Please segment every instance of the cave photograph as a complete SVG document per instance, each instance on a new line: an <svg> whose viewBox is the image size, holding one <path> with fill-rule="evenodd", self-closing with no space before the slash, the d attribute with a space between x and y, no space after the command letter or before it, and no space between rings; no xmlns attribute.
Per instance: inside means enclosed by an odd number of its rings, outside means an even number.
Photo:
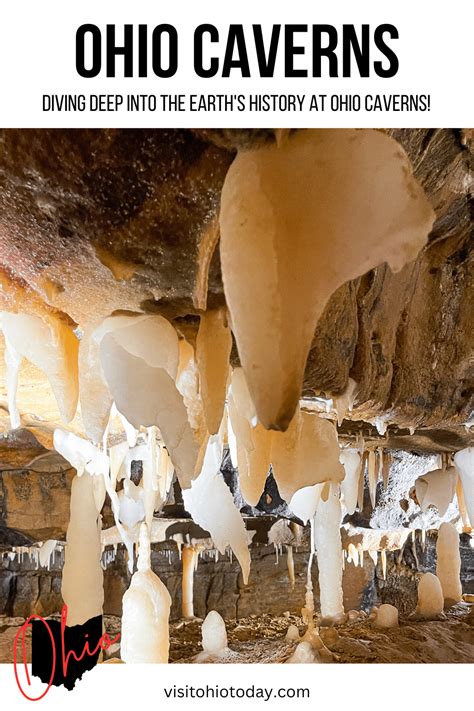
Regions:
<svg viewBox="0 0 474 711"><path fill-rule="evenodd" d="M474 264L472 177L474 130L467 129L2 129L0 140L0 664L12 664L17 645L41 678L41 618L72 647L83 631L94 650L82 664L300 664L473 663L474 659Z"/></svg>

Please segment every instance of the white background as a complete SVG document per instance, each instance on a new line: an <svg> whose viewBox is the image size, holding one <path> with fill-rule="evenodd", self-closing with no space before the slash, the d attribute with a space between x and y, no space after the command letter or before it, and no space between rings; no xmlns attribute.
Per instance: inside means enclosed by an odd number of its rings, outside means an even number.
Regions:
<svg viewBox="0 0 474 711"><path fill-rule="evenodd" d="M472 27L472 2L451 0L447 2L364 0L299 1L213 0L158 2L147 0L68 0L17 0L2 4L0 28L0 126L23 127L132 127L216 127L258 126L289 127L468 127L473 123L472 80L472 43L468 35ZM193 69L193 32L196 26L206 22L217 25L220 31L219 55L223 58L225 29L231 23L242 23L251 30L251 23L261 23L269 30L274 23L332 24L339 28L344 23L358 25L368 23L372 28L381 23L393 23L399 29L400 39L390 42L399 57L400 69L393 79L370 78L283 79L281 61L274 79L241 79L235 70L228 79L199 79ZM341 93L431 93L431 110L427 112L281 113L151 113L99 112L87 113L43 113L42 94L125 94L132 93ZM84 79L77 74L75 66L75 32L82 23L93 23L104 29L107 23L116 24L118 41L123 23L148 24L150 28L165 22L175 25L179 34L179 71L173 79L159 79L153 75L145 79L104 78ZM248 31L248 48L252 67L257 64ZM308 40L308 59L297 59L296 65L310 67L310 46Z"/></svg>
<svg viewBox="0 0 474 711"><path fill-rule="evenodd" d="M350 711L356 709L371 711L435 711L468 708L472 699L472 665L341 665L335 664L309 665L100 665L84 675L72 692L60 687L52 687L44 698L35 704L23 698L18 690L11 665L0 665L0 699L2 711L34 709L38 711L93 711L99 710L138 711L204 711L208 708L241 711L271 711L275 709L289 711ZM260 700L164 699L163 687L169 688L175 684L201 686L210 685L275 687L308 687L311 691L310 700ZM34 684L30 693L39 695L46 686Z"/></svg>
<svg viewBox="0 0 474 711"><path fill-rule="evenodd" d="M0 125L4 127L126 127L299 126L468 127L473 124L472 89L472 47L468 34L472 29L472 2L446 2L324 1L218 1L174 2L81 0L34 0L3 3L0 12ZM185 665L139 667L106 665L88 672L72 693L54 687L39 704L48 709L127 708L185 709L215 707L226 709L245 704L245 708L326 709L336 710L362 706L370 711L427 708L431 711L465 706L473 696L470 681L473 667L420 665L407 667L386 665L189 666ZM339 27L343 23L395 24L401 36L395 45L401 69L394 79L281 79L281 63L275 79L223 79L201 80L193 72L192 41L194 27L206 21L218 26L223 37L228 23L261 23L267 28L273 23L333 24ZM313 113L309 114L179 113L42 113L43 93L123 93L143 93L363 93L431 93L430 113ZM79 25L88 22L98 24L148 23L151 27L164 22L175 25L179 33L179 72L174 79L81 79L75 71L75 32ZM258 701L164 700L162 688L174 684L269 686L309 686L313 692L310 701ZM18 692L11 665L0 665L0 710L32 707ZM255 57L248 46L253 67Z"/></svg>

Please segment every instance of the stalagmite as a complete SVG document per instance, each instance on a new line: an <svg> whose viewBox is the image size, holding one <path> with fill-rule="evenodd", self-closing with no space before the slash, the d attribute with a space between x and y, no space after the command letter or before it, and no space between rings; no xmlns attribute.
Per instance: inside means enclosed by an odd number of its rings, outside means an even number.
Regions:
<svg viewBox="0 0 474 711"><path fill-rule="evenodd" d="M207 615L202 625L202 646L205 653L212 655L222 655L227 649L227 634L224 620L217 611L211 610Z"/></svg>
<svg viewBox="0 0 474 711"><path fill-rule="evenodd" d="M104 597L103 582L103 572L101 566L101 522L94 496L93 476L85 474L81 476L75 476L71 485L70 518L67 534L61 591L64 602L68 605L68 626L83 624L90 619L102 614Z"/></svg>
<svg viewBox="0 0 474 711"><path fill-rule="evenodd" d="M312 646L309 642L305 641L301 641L297 646L292 656L288 659L286 663L293 664L298 664L315 663L319 661L318 656L318 652Z"/></svg>
<svg viewBox="0 0 474 711"><path fill-rule="evenodd" d="M182 616L186 618L190 618L194 617L194 597L193 593L194 585L194 574L198 552L195 546L185 545L182 550Z"/></svg>
<svg viewBox="0 0 474 711"><path fill-rule="evenodd" d="M15 362L21 357L25 358L45 373L49 381L58 405L60 415L64 422L70 422L76 413L78 397L78 356L79 342L71 326L52 313L42 317L28 314L0 312L0 327L3 331L10 351L9 358ZM10 377L9 388L13 389L13 397L16 389L15 378L15 367ZM10 362L10 374L14 363Z"/></svg>
<svg viewBox="0 0 474 711"><path fill-rule="evenodd" d="M133 576L129 587L123 597L123 607L121 637L121 659L127 663L167 663L169 652L169 616L171 604L171 598L167 589L158 576L151 570L150 559L151 554L149 537L146 524L142 524L140 530L139 551L137 569Z"/></svg>
<svg viewBox="0 0 474 711"><path fill-rule="evenodd" d="M203 528L209 531L218 550L223 554L229 544L241 565L244 583L247 583L250 567L250 554L248 549L246 532L244 522L234 503L233 497L220 472L222 453L221 441L218 434L209 437L201 473L192 483L191 488L183 491L183 499L186 510L190 513L194 521Z"/></svg>
<svg viewBox="0 0 474 711"><path fill-rule="evenodd" d="M387 628L398 627L398 609L392 605L388 604L382 604L378 609L374 624L376 627Z"/></svg>
<svg viewBox="0 0 474 711"><path fill-rule="evenodd" d="M341 484L341 491L345 507L348 514L353 514L357 506L357 502L359 483L359 478L361 474L361 458L358 452L352 449L345 449L341 451L340 458L345 470L345 476Z"/></svg>
<svg viewBox="0 0 474 711"><path fill-rule="evenodd" d="M342 550L340 530L341 514L341 508L338 493L338 488L337 484L331 484L329 496L326 502L320 501L315 517L314 538L318 562L321 611L322 616L337 619L344 615L342 583Z"/></svg>
<svg viewBox="0 0 474 711"><path fill-rule="evenodd" d="M273 432L271 459L273 473L281 496L285 501L289 502L296 491L301 488L314 485L326 481L340 482L344 476L344 470L339 460L339 448L336 429L330 421L316 415L298 409L291 423L286 432Z"/></svg>
<svg viewBox="0 0 474 711"><path fill-rule="evenodd" d="M300 638L299 631L296 625L291 624L288 628L285 638L285 640L289 642L299 640Z"/></svg>
<svg viewBox="0 0 474 711"><path fill-rule="evenodd" d="M199 372L200 388L207 428L210 434L216 434L221 424L224 408L229 370L229 359L232 346L232 337L230 329L227 323L227 315L225 309L208 310L201 315L196 344L196 356Z"/></svg>
<svg viewBox="0 0 474 711"><path fill-rule="evenodd" d="M412 176L411 166L400 145L386 135L374 130L307 130L296 132L279 148L273 144L239 153L228 171L221 194L220 247L224 288L240 358L260 421L267 428L286 429L294 414L300 395L304 369L317 322L330 295L341 285L386 260L394 271L412 260L424 244L433 222L434 214L422 190Z"/></svg>
<svg viewBox="0 0 474 711"><path fill-rule="evenodd" d="M459 602L462 598L462 589L460 577L461 559L459 548L459 535L453 524L445 522L439 527L436 549L437 556L436 567L436 574L441 584L445 605L449 606Z"/></svg>
<svg viewBox="0 0 474 711"><path fill-rule="evenodd" d="M470 525L474 527L474 447L469 447L457 452L454 456L454 463L461 479L464 497L469 519Z"/></svg>
<svg viewBox="0 0 474 711"><path fill-rule="evenodd" d="M418 602L416 611L418 615L426 619L435 619L443 613L444 602L443 593L440 581L436 575L428 572L421 576L418 586Z"/></svg>
<svg viewBox="0 0 474 711"><path fill-rule="evenodd" d="M438 469L429 472L417 478L415 484L416 492L416 496L422 511L427 511L430 506L436 506L440 517L444 516L448 508L454 497L456 488L457 474L455 467L450 467L447 469Z"/></svg>

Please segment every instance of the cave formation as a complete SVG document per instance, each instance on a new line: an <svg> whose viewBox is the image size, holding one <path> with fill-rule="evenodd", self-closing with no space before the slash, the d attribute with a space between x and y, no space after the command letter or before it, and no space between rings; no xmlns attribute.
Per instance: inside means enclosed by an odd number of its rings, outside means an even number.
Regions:
<svg viewBox="0 0 474 711"><path fill-rule="evenodd" d="M122 638L102 655L101 662L473 662L474 564L473 316L474 310L471 176L472 132L468 130L233 130L3 130L0 162L0 662L12 662L14 636L25 618L34 613L55 619L67 601L69 626L103 614L106 629Z"/></svg>

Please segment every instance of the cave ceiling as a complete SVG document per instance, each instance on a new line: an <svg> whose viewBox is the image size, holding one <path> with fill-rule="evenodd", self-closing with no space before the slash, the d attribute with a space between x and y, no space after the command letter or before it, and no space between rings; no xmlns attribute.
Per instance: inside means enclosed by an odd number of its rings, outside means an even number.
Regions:
<svg viewBox="0 0 474 711"><path fill-rule="evenodd" d="M114 312L159 313L172 320L178 331L192 341L195 337L202 309L225 304L219 260L217 220L223 181L237 150L274 140L274 130L3 130L0 134L0 310L34 313L41 309L58 314L80 333L85 324L95 324ZM427 244L416 260L394 275L385 264L340 287L331 298L316 329L305 372L301 402L310 409L317 409L327 399L343 395L351 378L358 384L354 406L339 430L342 438L352 438L361 432L368 441L382 437L392 447L454 451L472 442L468 426L474 407L474 341L472 323L474 308L474 255L472 227L472 134L468 131L444 129L400 129L388 131L404 148L437 216ZM21 369L18 399L23 427L29 429L43 446L50 447L52 431L59 420L58 409L44 374L26 361ZM0 429L6 436L9 428L3 357L0 372ZM79 413L69 426L80 430ZM378 421L388 433L381 435L373 424ZM235 342L231 360L239 362Z"/></svg>

